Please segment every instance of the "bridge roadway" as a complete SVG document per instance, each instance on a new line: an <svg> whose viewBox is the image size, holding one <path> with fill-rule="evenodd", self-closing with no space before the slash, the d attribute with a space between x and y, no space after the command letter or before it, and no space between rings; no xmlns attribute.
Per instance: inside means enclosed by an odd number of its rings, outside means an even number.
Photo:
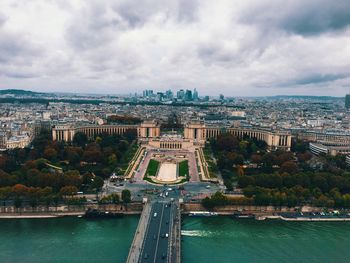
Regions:
<svg viewBox="0 0 350 263"><path fill-rule="evenodd" d="M180 236L178 232L180 231L179 204L173 199L176 195L173 191L169 191L169 195L166 197L158 197L151 202L151 208L144 212L149 212L149 216L141 215L148 219L147 222L139 222L142 224L147 224L146 226L138 227L137 231L144 232L139 235L143 237L143 241L138 241L140 245L136 245L141 249L131 249L137 244L132 244L128 260L127 262L152 263L164 262L171 263L179 263L180 259ZM130 254L131 253L138 253L136 254Z"/></svg>

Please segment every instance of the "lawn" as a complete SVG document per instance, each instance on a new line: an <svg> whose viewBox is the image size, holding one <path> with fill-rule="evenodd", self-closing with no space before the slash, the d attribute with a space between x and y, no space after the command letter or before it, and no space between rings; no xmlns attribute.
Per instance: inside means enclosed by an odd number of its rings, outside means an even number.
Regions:
<svg viewBox="0 0 350 263"><path fill-rule="evenodd" d="M188 160L183 160L185 161L181 161L179 164L179 176L183 176L187 178L189 177L189 173Z"/></svg>
<svg viewBox="0 0 350 263"><path fill-rule="evenodd" d="M156 174L158 170L160 163L159 161L153 159L152 158L149 162L146 172L146 176L156 176Z"/></svg>

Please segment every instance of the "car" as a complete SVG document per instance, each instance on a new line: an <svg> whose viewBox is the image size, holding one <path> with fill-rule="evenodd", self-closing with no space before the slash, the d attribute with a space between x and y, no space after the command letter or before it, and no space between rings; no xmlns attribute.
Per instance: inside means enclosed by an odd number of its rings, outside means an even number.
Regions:
<svg viewBox="0 0 350 263"><path fill-rule="evenodd" d="M172 191L172 188L168 188L168 191Z"/></svg>
<svg viewBox="0 0 350 263"><path fill-rule="evenodd" d="M156 240L156 235L153 235L153 239Z"/></svg>
<svg viewBox="0 0 350 263"><path fill-rule="evenodd" d="M207 185L206 188L208 189L212 186L209 185Z"/></svg>
<svg viewBox="0 0 350 263"><path fill-rule="evenodd" d="M145 252L144 259L148 259L149 255L146 253Z"/></svg>
<svg viewBox="0 0 350 263"><path fill-rule="evenodd" d="M153 216L153 217L157 217L157 213L155 212Z"/></svg>
<svg viewBox="0 0 350 263"><path fill-rule="evenodd" d="M162 255L162 259L166 259L166 253L163 253Z"/></svg>
<svg viewBox="0 0 350 263"><path fill-rule="evenodd" d="M169 237L168 233L166 233L165 236L167 239Z"/></svg>

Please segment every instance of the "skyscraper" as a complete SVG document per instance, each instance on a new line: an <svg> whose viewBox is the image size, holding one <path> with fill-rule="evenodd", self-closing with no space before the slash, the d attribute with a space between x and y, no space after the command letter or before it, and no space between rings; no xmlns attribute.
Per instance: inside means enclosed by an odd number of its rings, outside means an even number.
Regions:
<svg viewBox="0 0 350 263"><path fill-rule="evenodd" d="M177 92L177 99L181 100L184 99L185 93L183 89L182 89L178 91Z"/></svg>
<svg viewBox="0 0 350 263"><path fill-rule="evenodd" d="M350 94L347 94L345 97L345 105L346 109L350 109Z"/></svg>
<svg viewBox="0 0 350 263"><path fill-rule="evenodd" d="M173 93L170 89L166 91L166 98L171 100L172 98L173 100Z"/></svg>
<svg viewBox="0 0 350 263"><path fill-rule="evenodd" d="M152 97L153 95L153 90L144 90L143 93L143 97Z"/></svg>
<svg viewBox="0 0 350 263"><path fill-rule="evenodd" d="M186 90L185 96L185 100L187 101L191 101L192 99L192 91L190 90Z"/></svg>
<svg viewBox="0 0 350 263"><path fill-rule="evenodd" d="M198 101L199 96L197 91L196 88L195 88L193 92L193 99L194 101Z"/></svg>

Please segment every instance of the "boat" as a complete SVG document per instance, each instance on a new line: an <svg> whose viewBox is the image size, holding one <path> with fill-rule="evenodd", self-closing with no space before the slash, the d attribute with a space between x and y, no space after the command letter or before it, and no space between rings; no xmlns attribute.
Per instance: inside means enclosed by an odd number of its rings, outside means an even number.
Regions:
<svg viewBox="0 0 350 263"><path fill-rule="evenodd" d="M219 214L215 212L203 211L190 211L189 214L189 216L196 217L205 217L216 216Z"/></svg>
<svg viewBox="0 0 350 263"><path fill-rule="evenodd" d="M253 214L244 214L240 212L236 212L231 216L235 219L254 219L255 217L255 215Z"/></svg>
<svg viewBox="0 0 350 263"><path fill-rule="evenodd" d="M88 209L85 213L84 218L92 219L99 218L119 218L123 216L123 214L121 213L116 213L105 211L100 211L96 209Z"/></svg>

